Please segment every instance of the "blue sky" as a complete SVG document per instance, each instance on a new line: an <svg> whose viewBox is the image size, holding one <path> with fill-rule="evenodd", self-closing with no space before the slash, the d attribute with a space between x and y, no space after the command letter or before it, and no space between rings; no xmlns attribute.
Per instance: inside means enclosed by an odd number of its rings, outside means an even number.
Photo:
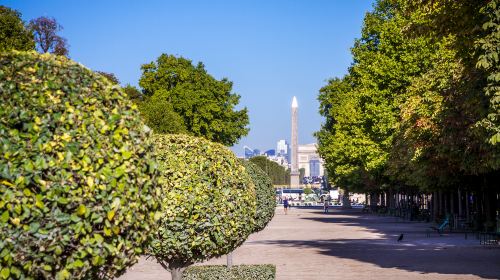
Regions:
<svg viewBox="0 0 500 280"><path fill-rule="evenodd" d="M122 84L137 85L141 74L140 65L154 60L162 53L172 54L189 58L195 62L202 61L209 73L219 79L225 77L234 82L233 91L241 95L240 105L249 108L250 133L232 148L240 156L243 152L243 145L264 150L275 148L278 139L290 139L290 108L292 97L297 96L299 107L299 143L311 143L316 141L312 134L320 128L322 119L318 112L317 92L329 78L344 75L352 61L350 50L355 38L359 38L364 14L372 9L373 1L363 0L300 0L189 1L99 1L95 0L81 1L31 1L27 0L5 1L0 0L2 4L20 11L25 21L41 16L53 16L65 29L60 33L70 43L70 57L92 69L115 73Z"/></svg>

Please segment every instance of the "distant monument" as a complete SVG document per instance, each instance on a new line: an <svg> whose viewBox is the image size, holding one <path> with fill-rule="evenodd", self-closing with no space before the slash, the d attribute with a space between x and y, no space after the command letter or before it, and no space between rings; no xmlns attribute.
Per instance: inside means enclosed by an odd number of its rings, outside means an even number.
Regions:
<svg viewBox="0 0 500 280"><path fill-rule="evenodd" d="M298 105L296 97L294 96L292 101L291 110L291 147L292 145L291 154L291 161L290 184L290 188L298 188L300 184L299 179L298 156Z"/></svg>

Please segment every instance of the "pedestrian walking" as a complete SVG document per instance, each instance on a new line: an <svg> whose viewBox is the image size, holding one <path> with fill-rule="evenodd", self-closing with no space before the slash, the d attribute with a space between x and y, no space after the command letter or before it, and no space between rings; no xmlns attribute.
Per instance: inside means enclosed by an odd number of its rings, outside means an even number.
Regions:
<svg viewBox="0 0 500 280"><path fill-rule="evenodd" d="M283 201L284 208L284 212L286 216L288 211L289 205L288 197L285 197Z"/></svg>
<svg viewBox="0 0 500 280"><path fill-rule="evenodd" d="M325 197L324 202L324 206L323 204L324 208L324 213L328 213L329 203L327 199Z"/></svg>

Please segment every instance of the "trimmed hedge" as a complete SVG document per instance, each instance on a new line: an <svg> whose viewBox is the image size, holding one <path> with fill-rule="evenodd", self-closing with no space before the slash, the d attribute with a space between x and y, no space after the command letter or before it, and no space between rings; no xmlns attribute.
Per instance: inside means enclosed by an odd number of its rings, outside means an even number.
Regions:
<svg viewBox="0 0 500 280"><path fill-rule="evenodd" d="M154 222L154 213L158 206L158 195L155 183L155 167L150 154L152 147L144 143L148 134L137 109L127 98L120 88L112 85L103 77L78 64L60 56L30 52L0 53L0 279L86 279L112 278L137 261L143 245Z"/></svg>
<svg viewBox="0 0 500 280"><path fill-rule="evenodd" d="M252 180L255 186L256 193L257 207L255 221L255 227L254 232L264 229L274 216L276 205L276 192L270 178L260 167L253 163L247 160L241 160Z"/></svg>
<svg viewBox="0 0 500 280"><path fill-rule="evenodd" d="M276 276L276 268L274 265L266 264L264 265L242 265L234 266L229 270L226 266L218 265L196 266L192 266L185 271L182 280L274 280Z"/></svg>
<svg viewBox="0 0 500 280"><path fill-rule="evenodd" d="M255 190L251 179L235 155L228 149L220 144L213 143L205 139L184 135L155 135L153 139L155 147L161 178L162 201L161 209L162 215L160 219L158 231L152 234L153 241L150 247L150 252L164 267L175 268L182 268L196 262L223 255L228 253L245 241L254 228L255 206Z"/></svg>

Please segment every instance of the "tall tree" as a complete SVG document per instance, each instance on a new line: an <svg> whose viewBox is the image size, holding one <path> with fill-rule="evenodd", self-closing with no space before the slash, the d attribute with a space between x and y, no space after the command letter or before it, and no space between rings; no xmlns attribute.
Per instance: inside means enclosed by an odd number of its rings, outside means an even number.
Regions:
<svg viewBox="0 0 500 280"><path fill-rule="evenodd" d="M381 191L386 187L403 186L406 190L435 191L456 190L465 186L477 193L476 198L485 202L484 213L491 223L494 214L494 203L486 198L498 196L498 187L494 185L500 174L500 150L497 139L499 128L499 64L498 53L500 9L498 1L436 0L422 1L378 0L374 10L366 15L361 39L357 40L352 50L354 62L346 76L341 79L332 79L320 92L320 112L327 120L317 134L320 154L325 160L328 171L339 186L358 186L365 191Z"/></svg>
<svg viewBox="0 0 500 280"><path fill-rule="evenodd" d="M249 130L247 126L249 122L247 109L235 110L241 96L232 93L232 82L226 79L218 80L208 74L201 62L194 66L190 60L166 54L162 54L156 61L142 66L143 73L139 83L143 90L144 95L148 98L154 98L168 102L176 113L181 116L188 133L197 136L201 136L215 142L230 146L236 143L243 136L247 135Z"/></svg>
<svg viewBox="0 0 500 280"><path fill-rule="evenodd" d="M101 71L97 71L95 72L107 78L111 83L115 85L119 85L120 83L119 79L116 77L114 73L112 73Z"/></svg>
<svg viewBox="0 0 500 280"><path fill-rule="evenodd" d="M0 51L10 50L12 49L24 51L27 50L33 50L35 46L33 34L26 28L21 18L21 14L17 11L4 6L0 6Z"/></svg>
<svg viewBox="0 0 500 280"><path fill-rule="evenodd" d="M41 52L45 53L49 52L54 54L59 55L67 56L69 52L68 47L67 40L56 34L64 28L53 18L46 17L42 16L42 17L37 18L30 21L29 26L30 30L33 32L37 49Z"/></svg>

